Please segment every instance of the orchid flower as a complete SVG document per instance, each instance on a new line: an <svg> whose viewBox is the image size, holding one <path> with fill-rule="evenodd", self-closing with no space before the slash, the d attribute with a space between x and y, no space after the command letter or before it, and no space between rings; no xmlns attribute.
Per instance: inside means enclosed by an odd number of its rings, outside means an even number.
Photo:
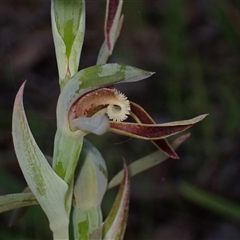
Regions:
<svg viewBox="0 0 240 240"><path fill-rule="evenodd" d="M207 115L202 115L192 119L188 120L163 124L155 124L154 120L149 115L142 107L135 103L129 101L126 96L117 90L114 85L108 85L88 92L79 97L72 106L69 113L69 123L73 131L77 129L88 132L92 132L99 135L107 131L113 132L118 134L140 139L149 140L159 149L172 158L178 159L178 156L166 139L167 137L181 132L189 128L194 124L202 120ZM107 62L108 58L112 53L116 41L119 36L123 22L124 17L121 14L123 0L108 0L107 2L105 22L104 30L105 34L105 39L100 50L97 61L97 64L103 64ZM121 122L127 119L129 114L137 123ZM142 73L145 79L155 73L151 72ZM103 115L107 115L110 121Z"/></svg>
<svg viewBox="0 0 240 240"><path fill-rule="evenodd" d="M181 132L189 128L194 124L202 120L207 115L201 115L192 119L188 120L173 122L162 124L156 124L154 121L142 107L135 103L131 102L113 86L108 86L91 91L79 97L71 107L69 113L69 123L73 131L78 129L86 132L91 132L100 135L108 131L125 136L152 141L155 146L173 158L178 158L178 156L172 148L165 138ZM137 123L127 122L123 122L123 120L127 119L130 114ZM109 117L108 118L104 116L105 114Z"/></svg>
<svg viewBox="0 0 240 240"><path fill-rule="evenodd" d="M117 90L116 86L120 83L136 82L152 76L153 72L139 69L135 67L114 63L106 63L112 53L123 23L123 15L121 15L123 0L107 0L105 24L105 39L99 53L96 65L78 71L78 65L81 53L85 29L85 0L72 1L66 0L52 0L51 14L52 20L52 28L57 60L61 92L58 99L56 112L57 124L52 162L51 166L37 144L31 132L25 113L23 103L23 93L26 82L22 84L17 94L14 105L12 126L14 147L18 161L28 186L23 193L0 196L0 208L1 212L24 206L40 205L48 218L54 239L69 239L69 224L71 223L75 239L94 239L105 240L109 239L122 240L124 235L128 214L130 190L130 182L129 178L160 163L169 157L177 159L178 155L175 150L189 135L180 136L170 145L166 138L184 131L205 118L206 114L187 120L158 124L150 116L141 106L128 100L126 96ZM106 164L100 152L89 142L84 137L90 133L100 135L109 132L150 141L157 147L157 151L128 165L123 161L124 168L108 183L108 176ZM101 208L102 199L107 190L120 184L119 190L109 215L103 220ZM128 121L130 116L134 121Z"/></svg>

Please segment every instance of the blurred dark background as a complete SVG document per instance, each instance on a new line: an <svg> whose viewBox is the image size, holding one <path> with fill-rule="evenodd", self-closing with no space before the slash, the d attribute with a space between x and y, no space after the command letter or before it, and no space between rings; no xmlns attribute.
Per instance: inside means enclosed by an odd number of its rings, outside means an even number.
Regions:
<svg viewBox="0 0 240 240"><path fill-rule="evenodd" d="M203 122L199 123L190 130L192 136L177 150L181 160L169 159L160 165L131 179L131 199L129 219L125 239L198 240L209 240L216 239L229 240L240 239L240 149L239 145L240 135L240 67L240 2L227 0L218 1L184 0L169 1L161 0L125 0L123 10L125 17L122 31L113 54L109 61L132 65L144 69L157 72L151 78L141 82L118 86L130 99L142 105L158 123L186 119L204 113L210 114ZM55 108L59 91L56 62L50 23L50 0L41 0L37 1L23 0L14 1L1 0L0 5L0 178L0 195L21 192L26 185L14 153L11 132L11 117L14 98L19 87L26 78L27 82L24 97L24 104L31 129L41 149L48 155L52 155L53 141L56 128ZM110 178L122 168L122 156L129 163L155 150L149 142L137 140L110 134L100 137L88 137L101 152L107 162ZM9 229L8 225L12 212L0 214L0 239L52 239L46 218L39 207L30 207L25 217L15 226ZM98 52L103 40L103 27L105 11L105 1L87 0L87 27L80 68L95 65ZM117 189L108 192L103 204L104 214L107 214ZM190 183L190 188L185 186Z"/></svg>

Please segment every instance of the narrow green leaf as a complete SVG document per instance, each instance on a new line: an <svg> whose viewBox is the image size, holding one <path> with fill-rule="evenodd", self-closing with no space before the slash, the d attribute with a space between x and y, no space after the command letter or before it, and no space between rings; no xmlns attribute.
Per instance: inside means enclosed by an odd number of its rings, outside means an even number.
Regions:
<svg viewBox="0 0 240 240"><path fill-rule="evenodd" d="M164 153L160 151L157 151L155 152L137 160L129 165L128 168L129 172L129 176L132 177L155 166L161 163L167 159L168 159L168 156L164 154ZM110 189L120 184L124 173L123 170L122 170L112 178L108 185L108 189ZM190 135L191 134L185 134L176 139L171 145L173 149L177 149Z"/></svg>
<svg viewBox="0 0 240 240"><path fill-rule="evenodd" d="M179 186L179 192L182 196L183 197L192 202L212 211L217 214L221 216L229 218L235 221L240 222L240 205L239 203L235 203L223 197L217 196L205 190L203 190L193 185L186 182L181 182Z"/></svg>
<svg viewBox="0 0 240 240"><path fill-rule="evenodd" d="M24 207L28 206L37 205L38 203L38 202L35 197L32 193L18 193L14 194L9 194L1 196L0 197L0 213L15 209L16 208Z"/></svg>
<svg viewBox="0 0 240 240"><path fill-rule="evenodd" d="M29 128L23 106L22 98L23 96L24 83L19 90L16 97L13 110L13 118L12 127L13 141L15 150L19 164L29 187L49 219L51 229L55 235L64 238L68 236L68 229L69 218L68 220L69 209L65 209L65 199L68 188L67 184L55 173L51 167L35 141Z"/></svg>
<svg viewBox="0 0 240 240"><path fill-rule="evenodd" d="M120 188L111 210L103 226L103 239L106 240L111 239L118 240L122 240L124 236L126 226L127 222L129 207L130 187L130 183L127 164L126 166L125 161L124 164L124 174Z"/></svg>
<svg viewBox="0 0 240 240"><path fill-rule="evenodd" d="M28 205L27 205L23 208L22 206L16 207L16 210L15 208L11 215L11 220L10 218L9 225L10 227L16 225L20 219L24 216L27 211L29 207L30 206L32 205L31 202L26 199L26 204L30 204ZM29 187L26 187L23 191L22 193L25 194L26 192L29 196L31 198L36 201L36 204L38 204L37 200L36 199L32 193Z"/></svg>

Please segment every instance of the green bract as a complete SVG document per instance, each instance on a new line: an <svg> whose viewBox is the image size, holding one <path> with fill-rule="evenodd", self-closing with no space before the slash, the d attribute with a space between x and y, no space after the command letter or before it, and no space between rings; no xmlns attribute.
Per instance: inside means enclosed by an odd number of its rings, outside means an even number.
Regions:
<svg viewBox="0 0 240 240"><path fill-rule="evenodd" d="M28 125L23 106L22 99L24 84L23 84L18 93L15 100L13 112L13 117L12 130L14 147L18 160L20 166L29 187L49 219L51 229L55 237L61 237L68 238L68 234L69 214L70 208L65 205L67 190L68 192L68 186L53 170L36 143L32 135Z"/></svg>
<svg viewBox="0 0 240 240"><path fill-rule="evenodd" d="M58 67L59 75L59 82L62 89L69 79L71 77L78 71L78 67L84 38L85 28L85 0L52 0L51 13L52 25L52 29L54 41Z"/></svg>
<svg viewBox="0 0 240 240"><path fill-rule="evenodd" d="M129 177L128 168L124 162L124 177L123 177L119 191L115 200L112 208L104 224L103 229L103 234L102 236L104 240L111 239L122 240L124 236L127 221L128 215L129 206L130 188L130 184Z"/></svg>
<svg viewBox="0 0 240 240"><path fill-rule="evenodd" d="M110 55L111 55L117 39L119 37L123 22L124 17L121 14L123 0L115 1L111 1L107 0L106 10L105 25L104 29L105 33L105 39L99 52L98 58L97 60L97 64L101 64L106 63Z"/></svg>
<svg viewBox="0 0 240 240"><path fill-rule="evenodd" d="M73 192L74 199L73 208L73 222L75 239L89 239L90 235L101 225L103 221L101 209L101 204L102 200L107 188L108 178L107 174L107 170L105 162L103 158L97 149L88 141L84 141L83 149L80 156L80 161L79 166L76 172L76 176L75 184Z"/></svg>

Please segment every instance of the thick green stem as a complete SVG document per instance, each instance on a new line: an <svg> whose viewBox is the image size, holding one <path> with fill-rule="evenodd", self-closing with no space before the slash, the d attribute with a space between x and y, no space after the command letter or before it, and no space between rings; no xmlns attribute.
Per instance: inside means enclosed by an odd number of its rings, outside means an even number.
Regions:
<svg viewBox="0 0 240 240"><path fill-rule="evenodd" d="M55 171L68 185L71 184L79 157L82 147L83 140L83 136L82 135L65 132L64 132L59 129L58 129L56 133L54 145L53 164L53 168Z"/></svg>
<svg viewBox="0 0 240 240"><path fill-rule="evenodd" d="M69 239L69 237L68 224L66 227L58 229L60 230L58 231L53 232L53 238L54 240L58 240L62 239L67 240Z"/></svg>

